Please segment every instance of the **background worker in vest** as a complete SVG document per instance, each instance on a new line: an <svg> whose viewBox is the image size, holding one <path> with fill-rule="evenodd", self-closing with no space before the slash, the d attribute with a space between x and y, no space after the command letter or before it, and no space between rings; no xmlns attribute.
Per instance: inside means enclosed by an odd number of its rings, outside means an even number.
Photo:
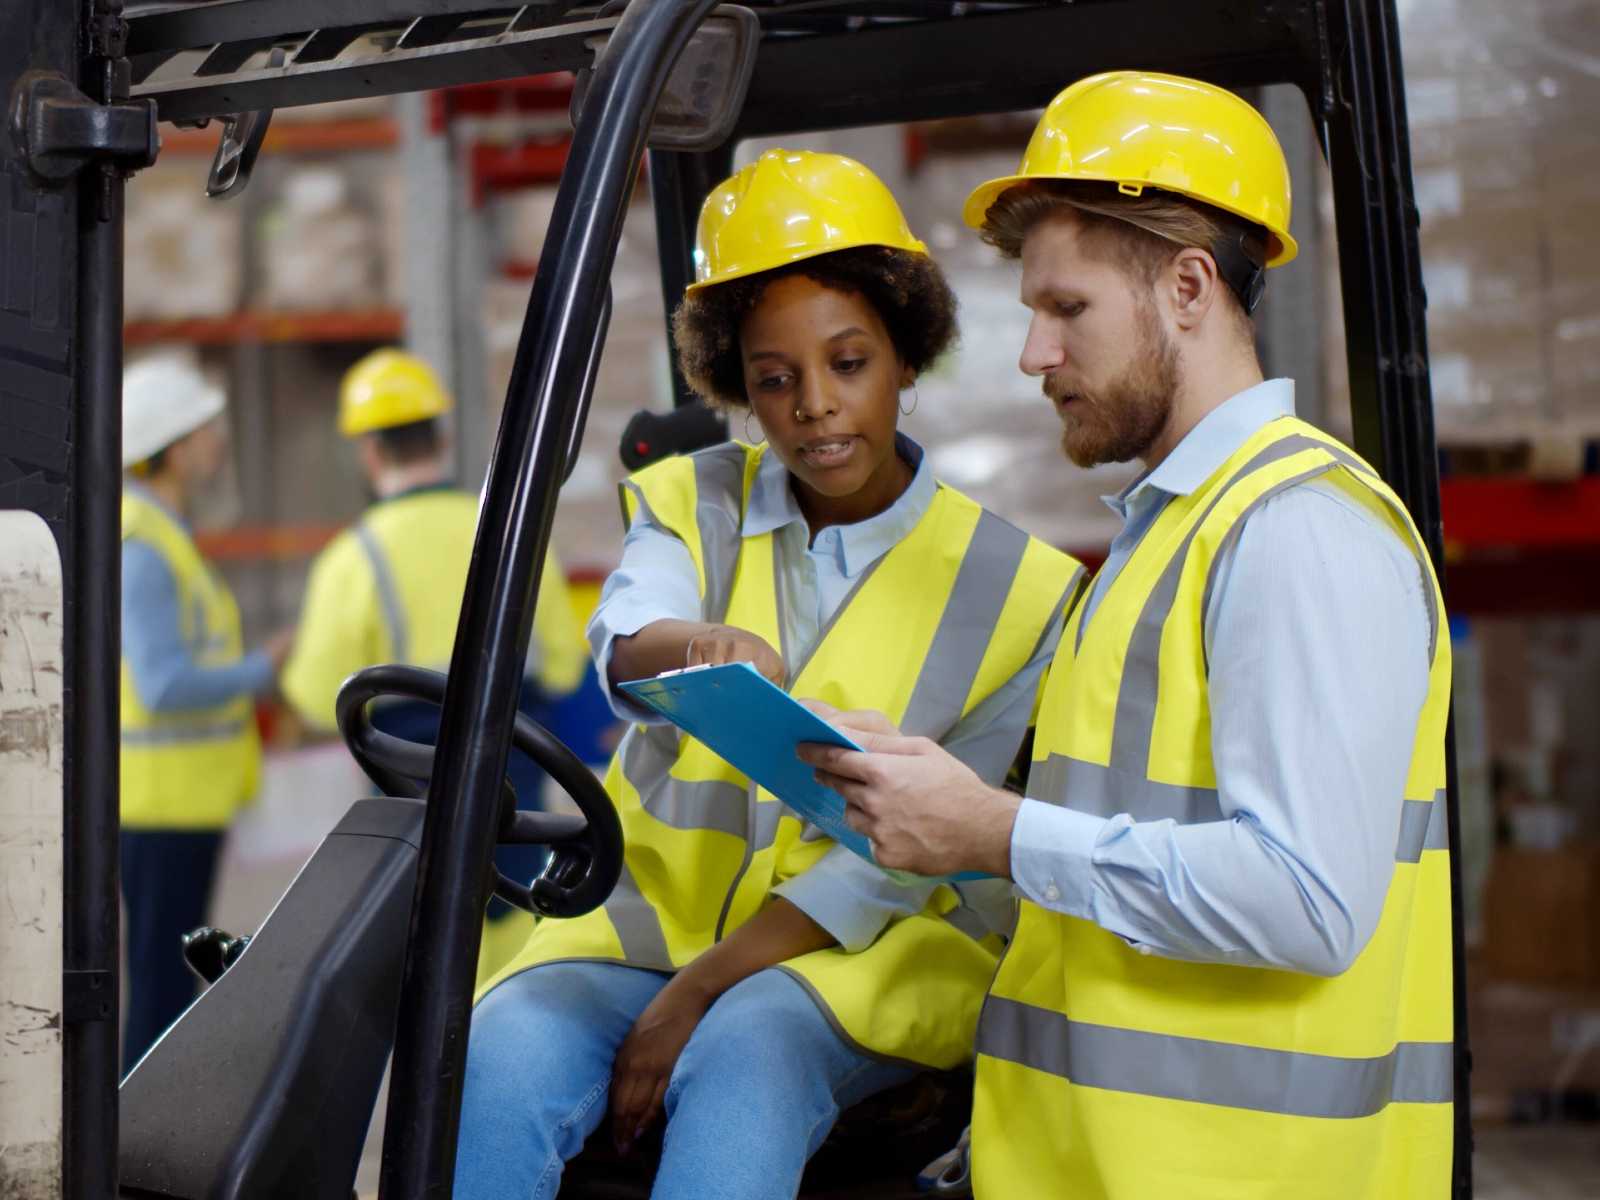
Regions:
<svg viewBox="0 0 1600 1200"><path fill-rule="evenodd" d="M324 549L312 565L294 651L283 671L282 691L297 714L316 732L334 733L337 689L349 675L369 665L393 662L446 670L452 651L478 519L478 496L454 486L450 439L442 425L454 402L430 367L415 355L384 348L364 357L348 371L341 384L338 430L355 442L360 469L375 503ZM548 704L578 687L586 666L585 648L562 570L552 553L546 559L519 708L540 721ZM402 701L379 707L372 717L375 727L408 740L433 744L438 732L438 708L427 703ZM496 965L527 936L533 918L493 899L480 960L485 968ZM546 854L540 846L502 846L495 860L506 875L525 883L540 871ZM522 808L538 807L543 772L515 751L507 765Z"/></svg>
<svg viewBox="0 0 1600 1200"><path fill-rule="evenodd" d="M163 353L129 367L123 387L122 612L121 703L121 879L127 914L128 998L123 1061L127 1071L194 997L196 982L181 957L181 935L203 924L223 835L234 814L256 792L260 755L252 698L267 692L288 651L291 634L278 634L261 649L244 653L237 606L226 584L205 564L186 524L197 499L225 462L224 397L186 357Z"/></svg>
<svg viewBox="0 0 1600 1200"><path fill-rule="evenodd" d="M943 276L881 182L859 162L836 155L772 149L712 191L698 219L695 280L673 320L679 366L701 397L732 409L750 439L660 461L624 482L624 551L589 627L598 663L611 685L698 663L750 662L772 680L893 711L912 727L942 741L984 778L1002 783L1024 736L1065 608L1082 578L1080 566L936 481L923 450L896 431L918 375L954 340L956 305ZM658 1200L783 1200L795 1196L804 1166L844 1107L913 1076L915 1063L945 1069L970 1061L977 1011L1000 949L976 897L926 880L907 887L811 828L696 740L621 706L632 723L605 778L628 848L621 882L602 908L575 920L545 920L477 1005L469 1044L454 1194L462 1200L555 1196L563 1168L609 1112L613 1139L624 1150L662 1117L666 1136L652 1194ZM1008 890L999 890L999 923L1011 916Z"/></svg>
<svg viewBox="0 0 1600 1200"><path fill-rule="evenodd" d="M1061 415L1064 452L1078 466L1138 459L1147 470L1109 503L1125 525L1060 641L1039 715L1026 800L985 786L937 746L896 735L881 718L840 716L867 739L867 754L805 748L886 865L932 874L974 868L1014 880L1023 898L1018 926L980 1021L972 1152L977 1194L992 1198L1445 1197L1450 1181L1452 1129L1450 909L1442 798L1450 649L1433 571L1399 499L1349 450L1293 416L1293 382L1262 379L1250 319L1265 268L1292 258L1287 164L1267 123L1237 96L1198 81L1120 71L1074 83L1047 108L1017 174L977 188L965 219L1021 267L1021 300L1033 315L1020 361Z"/></svg>

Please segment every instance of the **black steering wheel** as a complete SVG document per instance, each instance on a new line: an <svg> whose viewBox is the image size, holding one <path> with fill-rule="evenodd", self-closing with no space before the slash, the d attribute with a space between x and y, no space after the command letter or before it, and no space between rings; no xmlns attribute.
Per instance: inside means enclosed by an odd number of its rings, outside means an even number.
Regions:
<svg viewBox="0 0 1600 1200"><path fill-rule="evenodd" d="M509 904L538 915L569 918L582 915L601 905L617 883L623 866L623 837L617 812L598 778L566 745L539 724L519 713L515 719L511 744L534 760L577 804L583 815L519 811L509 779L502 786L499 838L500 843L550 846L551 854L543 871L526 887L495 870L493 893ZM372 726L368 707L379 697L399 697L443 705L447 677L439 672L403 665L378 665L361 670L345 681L336 700L337 724L352 755L373 781L389 795L423 799L432 773L435 747L384 734Z"/></svg>

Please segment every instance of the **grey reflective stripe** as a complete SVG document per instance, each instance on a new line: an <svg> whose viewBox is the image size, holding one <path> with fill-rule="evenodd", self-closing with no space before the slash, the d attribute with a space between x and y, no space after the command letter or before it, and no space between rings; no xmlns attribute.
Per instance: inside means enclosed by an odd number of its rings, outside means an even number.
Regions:
<svg viewBox="0 0 1600 1200"><path fill-rule="evenodd" d="M642 489L633 480L624 480L619 486L619 493L624 492L631 493L637 502L640 512L649 524L667 535L681 539L681 535L660 520L650 505ZM625 499L622 505L625 526L630 526Z"/></svg>
<svg viewBox="0 0 1600 1200"><path fill-rule="evenodd" d="M1027 534L984 509L973 531L918 678L899 725L905 733L939 738L957 722L989 645L1030 541Z"/></svg>
<svg viewBox="0 0 1600 1200"><path fill-rule="evenodd" d="M1429 633L1427 660L1431 667L1436 653L1440 621L1437 598L1431 583L1431 573L1429 557L1413 532L1408 515L1382 492L1374 489L1372 494L1392 510L1403 527L1406 541L1422 572L1421 584L1428 615ZM1255 509L1277 494L1306 481L1306 476L1298 476L1273 486L1254 501L1224 534L1209 566L1202 602L1202 620L1210 610L1213 592L1220 565L1244 528L1246 517ZM1330 446L1314 443L1319 448L1328 452L1353 471L1369 478L1376 478L1370 468L1351 455ZM1301 438L1303 442L1312 440Z"/></svg>
<svg viewBox="0 0 1600 1200"><path fill-rule="evenodd" d="M1143 775L1147 768L1159 688L1159 661L1162 630L1171 611L1193 538L1235 483L1261 468L1307 450L1322 448L1322 444L1302 435L1291 435L1268 445L1241 467L1211 500L1171 558L1146 601L1131 636L1122 671L1110 756L1111 766ZM1326 462L1296 476L1292 482L1298 482L1332 470L1333 464Z"/></svg>
<svg viewBox="0 0 1600 1200"><path fill-rule="evenodd" d="M1137 821L1172 820L1180 824L1192 824L1223 819L1217 789L1181 786L1151 781L1142 774L1104 766L1052 753L1045 761L1033 764L1028 774L1027 797L1105 818L1128 812Z"/></svg>
<svg viewBox="0 0 1600 1200"><path fill-rule="evenodd" d="M623 774L639 794L641 805L652 817L679 830L715 830L738 837L746 836L746 787L726 781L687 781L671 777L670 768L676 757L676 737L669 749L653 744L651 737L634 728L625 737L621 749Z"/></svg>
<svg viewBox="0 0 1600 1200"><path fill-rule="evenodd" d="M372 568L380 603L389 632L395 661L404 663L409 661L407 623L390 565L375 535L367 525L361 523L354 526L354 533Z"/></svg>
<svg viewBox="0 0 1600 1200"><path fill-rule="evenodd" d="M143 746L163 746L185 743L229 740L246 732L249 722L248 718L229 718L210 721L192 720L176 723L164 721L158 726L135 729L122 729L120 737L122 745Z"/></svg>
<svg viewBox="0 0 1600 1200"><path fill-rule="evenodd" d="M632 874L625 862L617 884L602 908L616 930L624 957L631 964L671 970L673 966L658 916L642 895Z"/></svg>
<svg viewBox="0 0 1600 1200"><path fill-rule="evenodd" d="M1397 862L1418 863L1424 850L1448 850L1447 813L1445 792L1440 790L1433 801L1404 800L1396 858Z"/></svg>
<svg viewBox="0 0 1600 1200"><path fill-rule="evenodd" d="M719 623L725 620L742 540L743 486L746 459L744 450L736 444L711 448L692 455L696 487L696 519L701 542L702 564L706 590L703 599L703 616L708 622Z"/></svg>
<svg viewBox="0 0 1600 1200"><path fill-rule="evenodd" d="M1453 1096L1453 1046L1450 1042L1400 1043L1391 1053L1373 1058L1344 1058L1180 1037L1077 1022L1058 1012L991 995L985 1003L977 1036L978 1053L1057 1076L1081 1086L1212 1105L1302 1117L1353 1119L1375 1115L1391 1103L1449 1103Z"/></svg>
<svg viewBox="0 0 1600 1200"><path fill-rule="evenodd" d="M941 919L973 940L979 942L994 932L977 912L963 905L955 908L944 914Z"/></svg>
<svg viewBox="0 0 1600 1200"><path fill-rule="evenodd" d="M792 814L782 802L777 800L765 801L756 800L753 805L750 839L753 851L758 852L771 846L775 842L779 823L784 816Z"/></svg>

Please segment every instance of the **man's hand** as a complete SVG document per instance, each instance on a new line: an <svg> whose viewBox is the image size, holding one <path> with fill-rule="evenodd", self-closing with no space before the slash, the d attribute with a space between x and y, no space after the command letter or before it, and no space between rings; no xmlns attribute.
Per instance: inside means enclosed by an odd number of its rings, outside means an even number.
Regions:
<svg viewBox="0 0 1600 1200"><path fill-rule="evenodd" d="M869 838L878 865L936 877L969 869L1009 878L1011 833L1020 801L1015 795L987 787L970 769L928 738L901 736L881 713L842 713L818 702L808 701L806 706L851 735L864 752L816 744L801 745L798 756L815 768L817 781L841 794L848 803L846 818L851 827Z"/></svg>
<svg viewBox="0 0 1600 1200"><path fill-rule="evenodd" d="M786 669L781 655L765 640L752 632L734 626L718 625L708 627L705 632L696 635L688 642L686 667L704 664L717 665L738 662L749 662L764 676L780 688L785 685Z"/></svg>
<svg viewBox="0 0 1600 1200"><path fill-rule="evenodd" d="M620 1047L614 1063L610 1094L613 1137L618 1153L625 1153L661 1114L666 1089L678 1059L710 1003L703 994L691 986L679 986L678 978L668 984L642 1012Z"/></svg>

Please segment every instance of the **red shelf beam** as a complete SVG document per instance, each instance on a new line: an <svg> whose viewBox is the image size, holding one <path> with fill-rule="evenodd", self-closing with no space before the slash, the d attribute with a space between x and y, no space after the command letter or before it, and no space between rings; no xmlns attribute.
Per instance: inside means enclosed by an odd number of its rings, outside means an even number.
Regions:
<svg viewBox="0 0 1600 1200"><path fill-rule="evenodd" d="M289 122L278 120L270 125L262 148L265 153L332 153L393 148L399 141L398 123L387 117L310 122ZM202 129L184 129L164 123L160 131L162 153L173 155L211 156L215 152L220 135L220 124L215 123Z"/></svg>
<svg viewBox="0 0 1600 1200"><path fill-rule="evenodd" d="M349 342L398 340L404 333L404 316L398 309L309 312L276 312L248 311L216 317L201 317L166 320L135 320L124 323L124 341L128 347L171 342L207 345L221 345L248 342L276 343L293 342Z"/></svg>

